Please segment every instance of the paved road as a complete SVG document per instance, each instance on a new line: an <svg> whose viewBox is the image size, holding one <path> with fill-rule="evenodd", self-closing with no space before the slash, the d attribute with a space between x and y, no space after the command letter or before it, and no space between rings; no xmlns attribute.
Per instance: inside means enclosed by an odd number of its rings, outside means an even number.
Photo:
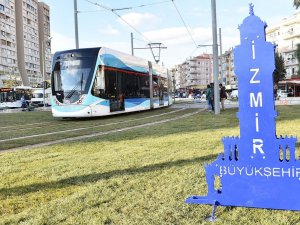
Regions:
<svg viewBox="0 0 300 225"><path fill-rule="evenodd" d="M175 99L175 104L174 104L170 107L175 108L195 108L206 109L207 107L207 102L202 100L184 99ZM237 101L233 101L227 100L225 102L225 108L236 108L238 107L238 103Z"/></svg>
<svg viewBox="0 0 300 225"><path fill-rule="evenodd" d="M185 98L176 98L175 100L175 104L174 104L170 107L175 108L200 108L204 109L208 106L207 105L206 101L202 100L197 100ZM291 97L287 98L283 98L275 101L275 105L300 105L300 97ZM227 99L225 102L225 108L237 108L238 106L238 101L236 100L231 100Z"/></svg>
<svg viewBox="0 0 300 225"><path fill-rule="evenodd" d="M28 112L27 110L23 112L21 108L7 109L9 108L0 108L0 113L12 113L19 112L24 113ZM34 111L51 111L51 107L46 107L45 109L42 107L37 107L32 110Z"/></svg>
<svg viewBox="0 0 300 225"><path fill-rule="evenodd" d="M204 109L208 106L207 105L206 101L198 99L194 100L195 99L183 98L176 98L175 100L175 104L174 104L170 107L175 108L195 108ZM277 100L276 99L275 105L300 105L300 97L290 97L288 98L284 98ZM238 101L236 100L230 101L232 100L227 99L225 102L225 108L237 108L238 106ZM0 109L0 113L22 112L22 110L18 108L19 109ZM42 107L37 107L39 108L34 108L34 111L51 111L51 107L46 107L45 109Z"/></svg>

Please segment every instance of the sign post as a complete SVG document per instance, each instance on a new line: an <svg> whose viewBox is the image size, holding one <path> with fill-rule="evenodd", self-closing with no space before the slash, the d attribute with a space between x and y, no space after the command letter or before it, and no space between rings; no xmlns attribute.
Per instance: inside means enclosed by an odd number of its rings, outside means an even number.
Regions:
<svg viewBox="0 0 300 225"><path fill-rule="evenodd" d="M254 15L253 9L254 5L250 4L249 11L249 16L245 18L239 27L240 33L240 45L234 49L234 57L235 73L237 74L239 83L239 112L236 114L240 122L240 137L224 137L222 141L224 145L224 153L219 155L215 161L205 166L206 175L206 179L208 187L208 192L207 196L192 196L186 199L186 203L197 204L209 204L215 206L235 206L272 209L293 210L300 210L300 199L296 197L299 193L300 187L300 161L295 149L297 138L292 136L276 136L276 126L275 119L277 115L274 103L273 80L272 74L275 68L274 45L269 42L266 42L265 33L266 24L258 17ZM215 179L219 179L221 185L216 185Z"/></svg>

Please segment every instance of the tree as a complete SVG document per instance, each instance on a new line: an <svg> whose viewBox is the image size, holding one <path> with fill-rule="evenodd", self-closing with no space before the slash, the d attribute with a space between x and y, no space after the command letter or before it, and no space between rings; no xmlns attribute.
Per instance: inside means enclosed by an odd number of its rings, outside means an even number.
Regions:
<svg viewBox="0 0 300 225"><path fill-rule="evenodd" d="M286 75L286 71L284 63L284 60L282 56L277 52L275 54L275 69L273 73L273 79L275 84L278 84L279 81L284 80Z"/></svg>
<svg viewBox="0 0 300 225"><path fill-rule="evenodd" d="M300 0L294 0L293 5L297 10L300 6Z"/></svg>
<svg viewBox="0 0 300 225"><path fill-rule="evenodd" d="M18 82L14 79L11 79L7 80L3 80L4 87L10 88L13 87L18 86Z"/></svg>

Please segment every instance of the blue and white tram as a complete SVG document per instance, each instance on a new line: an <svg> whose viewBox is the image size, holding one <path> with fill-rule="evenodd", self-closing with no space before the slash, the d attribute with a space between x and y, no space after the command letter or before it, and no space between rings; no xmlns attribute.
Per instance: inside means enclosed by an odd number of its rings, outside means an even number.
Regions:
<svg viewBox="0 0 300 225"><path fill-rule="evenodd" d="M52 108L52 113L54 117L90 117L99 116L144 110L162 107L172 104L171 91L171 82L170 77L166 69L143 59L126 54L107 48L103 47L99 48L75 49L55 53L53 57L51 82L52 94L51 100Z"/></svg>

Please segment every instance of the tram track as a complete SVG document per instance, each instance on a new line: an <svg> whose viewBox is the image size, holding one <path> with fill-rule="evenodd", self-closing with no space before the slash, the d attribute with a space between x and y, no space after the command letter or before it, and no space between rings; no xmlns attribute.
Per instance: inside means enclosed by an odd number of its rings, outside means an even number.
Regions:
<svg viewBox="0 0 300 225"><path fill-rule="evenodd" d="M157 121L140 124L122 128L119 128L111 130L101 132L97 132L85 135L67 138L52 141L44 142L36 144L27 145L10 149L0 150L2 152L9 152L13 151L30 149L47 146L57 144L76 141L84 140L95 137L102 136L115 133L127 131L140 128L157 125L186 118L194 115L199 113L204 110L200 109L193 112L166 119L164 119Z"/></svg>
<svg viewBox="0 0 300 225"><path fill-rule="evenodd" d="M29 124L25 124L15 125L11 126L1 127L1 129L5 129L14 130L19 129L20 126L22 130L22 126L30 126L43 125L51 123L49 120L49 122L33 123Z"/></svg>
<svg viewBox="0 0 300 225"><path fill-rule="evenodd" d="M51 122L47 123L46 122L44 123L37 123L40 125L29 125L29 127L26 126L28 125L21 125L24 127L16 128L18 127L14 128L6 128L8 129L1 132L3 133L7 133L13 131L23 131L37 129L41 129L45 127L44 125L45 125L49 128L50 127L54 127L66 125L69 123L59 123L51 124Z"/></svg>
<svg viewBox="0 0 300 225"><path fill-rule="evenodd" d="M72 125L68 127L69 129L56 128L45 129L41 130L37 129L26 133L22 131L18 132L5 133L1 132L0 137L0 151L18 148L22 148L24 146L31 146L37 144L49 142L58 140L87 135L100 132L108 132L111 130L120 129L136 125L140 125L146 123L158 121L165 119L176 117L187 113L191 111L190 109L180 108L182 109L178 109L157 114L153 115L153 110L150 115L143 115L142 117L138 114L132 118L132 114L128 117L109 118L109 122L104 123L107 120L99 120L99 121L103 124L95 124L98 120L86 120L80 122L84 122L79 124L78 124L76 120L76 128ZM91 125L86 126L88 122ZM49 132L45 132L46 129ZM71 123L74 121L70 121Z"/></svg>
<svg viewBox="0 0 300 225"><path fill-rule="evenodd" d="M18 137L5 139L0 139L0 143L6 142L8 141L12 141L30 138L35 138L50 135L54 135L62 133L71 132L89 129L95 128L108 126L121 124L143 120L151 118L160 117L158 116L168 115L179 112L184 110L186 109L179 109L167 113L163 113L155 115L145 117L134 119L123 121L105 124L96 125L92 126L83 127L71 129L57 131L44 133L40 134L31 135Z"/></svg>

